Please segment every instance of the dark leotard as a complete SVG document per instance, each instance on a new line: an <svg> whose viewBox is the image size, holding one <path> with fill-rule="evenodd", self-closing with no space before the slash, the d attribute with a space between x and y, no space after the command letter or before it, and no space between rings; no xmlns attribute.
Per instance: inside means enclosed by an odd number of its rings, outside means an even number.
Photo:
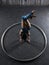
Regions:
<svg viewBox="0 0 49 65"><path fill-rule="evenodd" d="M28 29L27 28L23 28L22 31L21 35L22 39L26 40L28 33Z"/></svg>

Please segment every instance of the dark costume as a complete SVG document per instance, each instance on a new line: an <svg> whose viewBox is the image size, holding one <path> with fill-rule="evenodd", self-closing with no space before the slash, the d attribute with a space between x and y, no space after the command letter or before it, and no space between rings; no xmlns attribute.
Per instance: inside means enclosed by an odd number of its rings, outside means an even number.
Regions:
<svg viewBox="0 0 49 65"><path fill-rule="evenodd" d="M29 14L25 16L22 16L23 21L24 25L24 27L22 29L21 35L22 39L26 40L28 35L30 35L28 33L30 29L30 28L27 21L28 18L32 18L32 13Z"/></svg>

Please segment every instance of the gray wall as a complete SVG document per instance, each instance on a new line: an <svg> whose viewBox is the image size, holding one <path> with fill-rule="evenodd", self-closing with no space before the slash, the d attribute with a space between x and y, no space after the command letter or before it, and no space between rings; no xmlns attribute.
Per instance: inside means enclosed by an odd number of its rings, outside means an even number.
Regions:
<svg viewBox="0 0 49 65"><path fill-rule="evenodd" d="M2 0L3 5L4 4L17 5L49 5L49 0Z"/></svg>

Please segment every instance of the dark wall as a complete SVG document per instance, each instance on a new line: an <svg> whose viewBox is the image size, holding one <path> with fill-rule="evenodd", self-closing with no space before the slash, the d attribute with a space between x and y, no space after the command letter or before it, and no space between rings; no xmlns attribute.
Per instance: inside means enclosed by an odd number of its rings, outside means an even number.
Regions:
<svg viewBox="0 0 49 65"><path fill-rule="evenodd" d="M0 0L2 2L4 3L2 4L6 4L15 5L49 5L49 0Z"/></svg>

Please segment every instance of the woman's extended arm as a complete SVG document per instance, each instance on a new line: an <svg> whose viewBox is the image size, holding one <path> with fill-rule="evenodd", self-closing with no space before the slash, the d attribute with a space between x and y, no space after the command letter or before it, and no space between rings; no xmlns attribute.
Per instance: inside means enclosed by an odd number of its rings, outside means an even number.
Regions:
<svg viewBox="0 0 49 65"><path fill-rule="evenodd" d="M31 27L31 24L28 19L27 20L29 27Z"/></svg>
<svg viewBox="0 0 49 65"><path fill-rule="evenodd" d="M21 28L23 28L23 20L21 20Z"/></svg>

